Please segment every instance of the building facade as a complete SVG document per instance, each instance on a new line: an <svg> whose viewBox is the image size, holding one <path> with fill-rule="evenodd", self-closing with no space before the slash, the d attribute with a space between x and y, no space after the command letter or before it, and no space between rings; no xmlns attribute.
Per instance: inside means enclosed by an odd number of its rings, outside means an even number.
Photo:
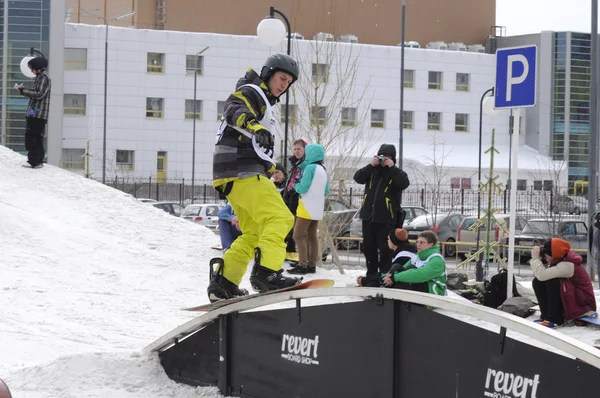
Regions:
<svg viewBox="0 0 600 398"><path fill-rule="evenodd" d="M108 18L136 11L135 17L115 22L115 26L133 26L139 29L159 29L179 31L218 33L240 35L255 35L258 22L269 14L269 6L274 6L288 18L292 32L296 32L309 39L320 32L332 34L335 40L344 35L354 35L360 43L387 45L397 45L401 40L401 0L365 0L359 1L337 0L282 0L275 2L271 0L236 1L210 0L197 1L181 0L67 0L70 22L96 24L103 22L82 12L82 7ZM483 44L490 33L491 26L495 24L496 0L421 0L406 2L406 40L419 42L423 48L431 41L462 42L468 44Z"/></svg>
<svg viewBox="0 0 600 398"><path fill-rule="evenodd" d="M64 44L64 0L12 1L0 0L0 60L2 76L0 81L1 99L1 126L0 143L16 151L25 152L25 116L28 100L12 87L17 83L23 83L27 86L32 82L20 72L20 61L30 53L30 49L34 48L50 59L49 72L51 78L58 88L52 92L51 114L60 114L60 107L52 102L61 102L62 82L62 60ZM49 121L48 130L56 132L52 137L48 136L48 161L57 165L60 157L61 142L53 139L59 134L63 119L56 117ZM52 68L53 62L60 67Z"/></svg>
<svg viewBox="0 0 600 398"><path fill-rule="evenodd" d="M538 46L538 103L536 107L526 109L527 129L526 143L530 146L551 157L558 162L563 162L567 166L569 187L573 188L588 180L589 159L590 103L591 58L591 35L586 33L545 31L538 34L497 38L498 48L534 44Z"/></svg>
<svg viewBox="0 0 600 398"><path fill-rule="evenodd" d="M196 180L210 180L212 176L212 153L217 129L226 99L249 66L258 71L269 53L285 51L283 47L268 48L255 37L121 28L111 26L109 33L107 139L107 176L128 179L152 178L158 180L191 178L194 114L196 127ZM301 40L294 40L291 53L300 60L301 77L290 92L290 142L296 138L323 142L336 136L336 142L328 148L330 159L343 156L356 158L361 162L373 155L380 143L392 143L398 146L400 117L400 51L399 47ZM475 187L479 133L479 106L481 94L493 86L495 59L493 55L469 52L409 48L405 50L404 158L417 169L413 173L416 182L421 171L431 168L431 158L437 157L436 165L447 170L444 183L459 180L461 186ZM97 178L102 173L102 148L105 26L66 24L65 43L62 166L74 170L82 170L84 163L82 157L89 143L90 171ZM492 128L496 130L496 145L502 154L496 157L496 169L506 181L509 167L509 114L505 113L498 116L483 116L483 149L490 145ZM195 54L209 47L198 59L196 113L193 101ZM521 166L531 170L539 168L531 163L532 151L523 150ZM277 128L278 154L282 153L283 127ZM528 175L520 186L533 186L534 177ZM482 165L486 169L490 162L485 155ZM276 106L282 117L284 105Z"/></svg>

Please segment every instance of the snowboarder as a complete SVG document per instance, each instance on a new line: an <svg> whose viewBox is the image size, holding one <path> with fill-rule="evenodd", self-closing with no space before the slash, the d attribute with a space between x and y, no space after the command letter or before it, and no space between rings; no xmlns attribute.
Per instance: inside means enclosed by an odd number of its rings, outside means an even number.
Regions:
<svg viewBox="0 0 600 398"><path fill-rule="evenodd" d="M253 255L254 263L250 278L251 286L260 293L299 284L301 279L282 276L282 266L286 253L285 237L293 226L293 217L275 186L268 178L275 170L274 153L274 137L271 132L276 123L272 107L298 78L299 70L297 62L286 54L274 54L268 57L259 76L252 68L238 81L235 92L229 96L217 135L213 159L213 185L222 196L226 197L237 215L242 234L223 255L207 289L210 301L214 301L249 294L246 290L238 288Z"/></svg>

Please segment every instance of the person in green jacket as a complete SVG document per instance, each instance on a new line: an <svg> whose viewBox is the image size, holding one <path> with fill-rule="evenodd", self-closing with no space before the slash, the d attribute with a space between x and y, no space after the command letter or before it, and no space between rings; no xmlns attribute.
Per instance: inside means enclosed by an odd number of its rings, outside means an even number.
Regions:
<svg viewBox="0 0 600 398"><path fill-rule="evenodd" d="M383 285L390 287L424 292L444 296L446 295L446 280L447 282L445 260L441 254L437 236L433 231L424 231L419 234L416 242L417 246L417 256L405 264L401 270L385 276L382 281Z"/></svg>

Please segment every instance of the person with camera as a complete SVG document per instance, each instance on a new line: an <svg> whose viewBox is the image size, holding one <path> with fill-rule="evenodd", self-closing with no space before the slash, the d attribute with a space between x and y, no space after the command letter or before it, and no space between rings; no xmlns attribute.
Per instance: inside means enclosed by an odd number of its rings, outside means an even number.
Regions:
<svg viewBox="0 0 600 398"><path fill-rule="evenodd" d="M367 275L388 272L391 262L392 252L389 248L387 242L388 232L393 228L402 228L404 214L400 205L402 191L406 189L410 183L407 174L396 166L396 150L394 146L389 144L382 144L378 151L369 164L357 171L354 176L355 182L365 185L365 192L359 215L362 221L363 245L367 268Z"/></svg>
<svg viewBox="0 0 600 398"><path fill-rule="evenodd" d="M596 311L596 303L592 284L588 274L582 264L582 257L571 250L570 242L557 238L553 238L540 246L532 247L530 264L535 278L532 283L533 288L540 307L541 317L534 322L552 328L562 324L566 321L575 320Z"/></svg>

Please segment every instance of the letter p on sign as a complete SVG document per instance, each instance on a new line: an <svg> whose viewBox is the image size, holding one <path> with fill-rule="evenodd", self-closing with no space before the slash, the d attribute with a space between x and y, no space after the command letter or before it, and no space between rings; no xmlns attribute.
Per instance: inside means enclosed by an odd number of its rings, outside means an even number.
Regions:
<svg viewBox="0 0 600 398"><path fill-rule="evenodd" d="M535 46L500 49L496 51L496 71L495 104L495 109L509 108L528 107L535 106L536 98L536 77L537 47Z"/></svg>

